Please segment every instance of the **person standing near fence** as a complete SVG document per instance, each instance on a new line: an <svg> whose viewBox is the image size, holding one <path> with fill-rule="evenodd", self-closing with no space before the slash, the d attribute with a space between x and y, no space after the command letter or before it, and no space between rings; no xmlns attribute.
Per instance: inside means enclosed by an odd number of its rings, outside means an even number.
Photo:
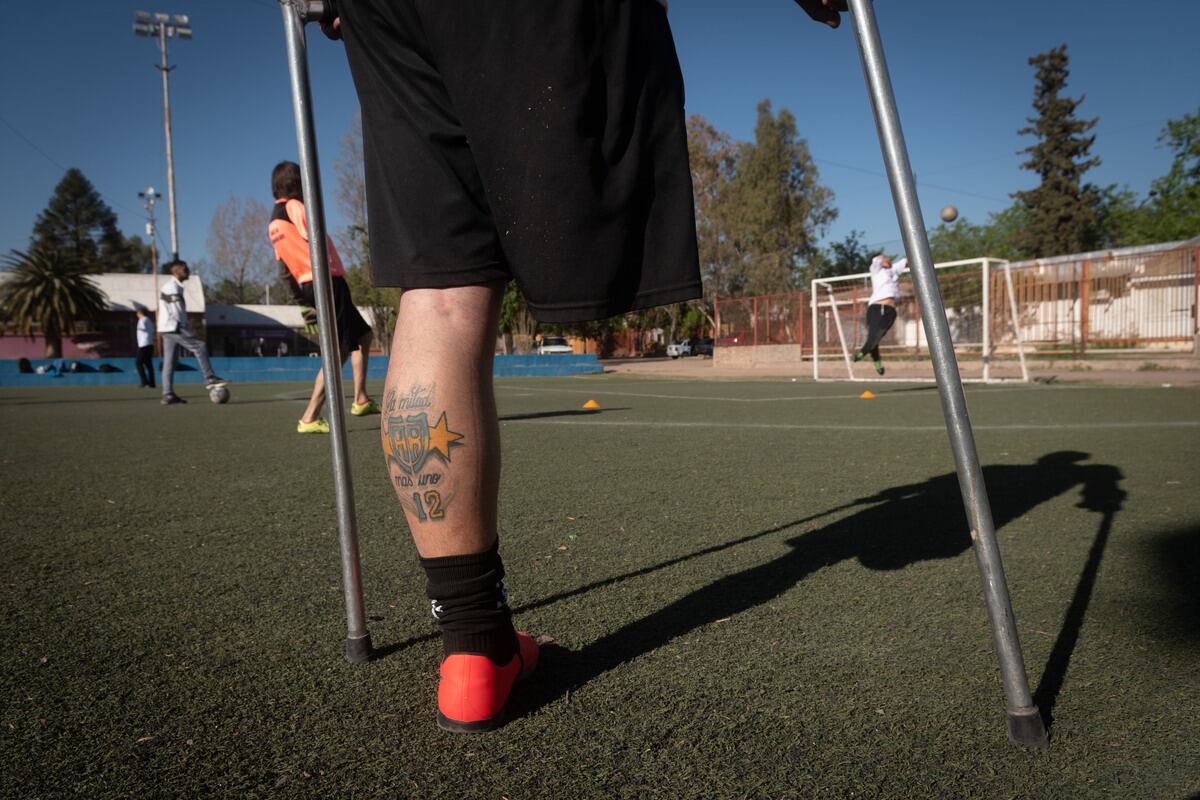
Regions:
<svg viewBox="0 0 1200 800"><path fill-rule="evenodd" d="M854 354L853 360L857 362L870 355L877 373L882 376L885 372L879 349L880 342L894 324L896 317L896 304L900 296L899 285L899 277L906 265L908 259L902 258L893 263L889 256L879 254L873 258L870 267L870 275L872 286L872 292L868 302L867 319L867 338L859 351Z"/></svg>
<svg viewBox="0 0 1200 800"><path fill-rule="evenodd" d="M136 311L137 317L136 331L137 351L135 364L139 377L140 387L156 388L152 361L155 339L155 325L145 308L138 307Z"/></svg>
<svg viewBox="0 0 1200 800"><path fill-rule="evenodd" d="M173 379L177 347L183 347L197 358L205 378L204 383L207 390L224 385L228 382L217 376L212 369L206 344L189 331L183 282L190 278L190 270L186 262L176 259L167 266L172 277L162 287L159 299L158 319L163 341L162 385L163 389L162 405L182 404L187 402L173 392Z"/></svg>

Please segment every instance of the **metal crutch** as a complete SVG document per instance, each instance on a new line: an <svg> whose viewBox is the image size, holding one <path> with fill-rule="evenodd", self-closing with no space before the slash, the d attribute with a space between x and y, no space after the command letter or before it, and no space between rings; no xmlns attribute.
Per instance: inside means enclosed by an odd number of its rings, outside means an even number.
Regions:
<svg viewBox="0 0 1200 800"><path fill-rule="evenodd" d="M1049 739L1041 716L1031 696L992 519L991 510L973 436L959 372L915 188L914 181L871 0L848 0L885 164L904 243L909 259L929 346L977 562L980 572L1007 701L1006 706L1009 739L1018 746L1046 748Z"/></svg>
<svg viewBox="0 0 1200 800"><path fill-rule="evenodd" d="M369 632L366 627L358 550L354 497L345 430L342 367L333 306L331 281L326 243L325 223L311 101L304 26L308 21L320 21L331 9L330 4L317 0L279 0L283 17L302 180L319 325L319 341L326 388L338 522L344 596L347 619L346 659L356 664L371 659L372 646Z"/></svg>

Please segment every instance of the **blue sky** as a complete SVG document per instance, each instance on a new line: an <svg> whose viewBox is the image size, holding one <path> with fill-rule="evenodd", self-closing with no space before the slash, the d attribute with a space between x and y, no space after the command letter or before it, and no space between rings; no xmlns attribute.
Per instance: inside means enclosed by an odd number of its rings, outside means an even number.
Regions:
<svg viewBox="0 0 1200 800"><path fill-rule="evenodd" d="M27 246L32 226L66 167L79 166L117 213L123 231L142 234L146 217L136 194L150 184L166 193L158 46L130 31L134 8L191 15L195 39L171 42L173 123L181 254L192 261L206 257L208 228L214 209L231 196L269 201L269 168L296 153L280 14L273 0L164 0L162 5L44 0L8 8L0 43L0 252ZM1155 143L1165 121L1200 109L1200 49L1195 44L1200 5L1196 0L1162 0L1150 7L1113 0L946 2L878 0L876 8L925 217L932 225L941 206L954 203L966 218L978 222L1010 204L1010 192L1032 186L1032 175L1019 169L1018 151L1031 141L1016 134L1031 111L1034 80L1028 57L1066 42L1071 61L1070 96L1087 96L1079 113L1100 119L1094 151L1104 162L1087 176L1095 182L1124 184L1143 196L1152 180L1167 171L1171 157ZM841 213L825 238L838 240L854 229L865 231L867 242L898 249L898 234L850 25L834 31L810 22L790 0L672 0L670 15L686 83L688 113L699 113L738 139L751 139L757 102L765 98L792 111ZM319 144L331 226L340 224L332 202L333 160L358 105L341 47L314 34L310 50ZM161 245L169 248L165 197L159 207Z"/></svg>

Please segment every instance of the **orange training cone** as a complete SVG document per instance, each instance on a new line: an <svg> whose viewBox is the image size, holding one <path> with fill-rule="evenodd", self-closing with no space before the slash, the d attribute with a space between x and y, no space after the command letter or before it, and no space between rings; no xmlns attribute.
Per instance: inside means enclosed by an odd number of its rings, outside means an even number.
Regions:
<svg viewBox="0 0 1200 800"><path fill-rule="evenodd" d="M595 399L590 399L583 404L582 408L590 410L596 410L600 409L600 405Z"/></svg>
<svg viewBox="0 0 1200 800"><path fill-rule="evenodd" d="M862 399L872 399L876 397L876 395L868 390L861 393L859 397Z"/></svg>

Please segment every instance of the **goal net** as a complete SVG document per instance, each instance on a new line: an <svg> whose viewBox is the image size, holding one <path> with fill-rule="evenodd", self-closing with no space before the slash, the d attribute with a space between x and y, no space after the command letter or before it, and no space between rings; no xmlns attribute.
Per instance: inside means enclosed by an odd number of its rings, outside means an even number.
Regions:
<svg viewBox="0 0 1200 800"><path fill-rule="evenodd" d="M817 380L890 381L923 382L936 380L910 271L902 272L895 324L883 338L879 348L886 374L879 377L870 358L854 363L853 356L866 339L868 300L872 291L869 273L812 280L811 292L812 348L813 377ZM1029 381L1009 264L989 257L934 264L962 380L976 382Z"/></svg>

